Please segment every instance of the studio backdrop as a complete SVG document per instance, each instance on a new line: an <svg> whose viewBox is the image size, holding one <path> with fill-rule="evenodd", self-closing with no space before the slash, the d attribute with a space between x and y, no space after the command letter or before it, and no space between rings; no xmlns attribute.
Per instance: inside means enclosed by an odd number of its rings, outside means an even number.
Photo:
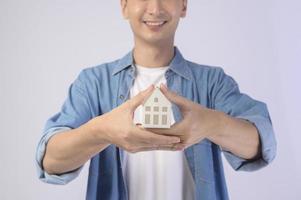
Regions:
<svg viewBox="0 0 301 200"><path fill-rule="evenodd" d="M45 184L38 180L35 165L35 150L46 121L49 117L59 111L67 95L68 88L82 69L120 58L133 47L133 38L129 24L121 16L119 0L88 0L84 1L74 0L26 0L0 0L0 121L1 125L0 154L0 200L26 199L35 200L69 199L76 200L84 199L87 185L88 162L79 177L67 185L61 186ZM254 98L267 103L273 123L278 145L277 157L272 164L261 170L253 172L235 172L224 159L225 172L230 198L234 200L264 200L268 199L279 200L294 200L301 199L300 183L301 179L300 143L301 101L301 50L300 1L294 0L239 1L235 0L188 0L188 12L186 18L182 19L176 34L175 43L180 49L186 59L202 64L221 67L239 83L240 90Z"/></svg>

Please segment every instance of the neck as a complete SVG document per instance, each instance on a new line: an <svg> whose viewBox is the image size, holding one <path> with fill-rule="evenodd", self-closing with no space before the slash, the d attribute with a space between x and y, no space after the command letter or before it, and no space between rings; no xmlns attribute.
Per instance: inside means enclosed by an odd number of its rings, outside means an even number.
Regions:
<svg viewBox="0 0 301 200"><path fill-rule="evenodd" d="M133 53L135 63L139 65L152 68L159 67L168 66L173 58L174 54L174 47L173 42L169 43L170 44L159 45L153 46L155 45L137 43L136 41Z"/></svg>

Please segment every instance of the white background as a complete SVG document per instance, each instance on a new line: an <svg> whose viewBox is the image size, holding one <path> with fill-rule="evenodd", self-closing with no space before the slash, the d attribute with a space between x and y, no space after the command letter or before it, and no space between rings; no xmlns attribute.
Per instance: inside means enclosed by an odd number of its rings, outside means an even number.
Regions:
<svg viewBox="0 0 301 200"><path fill-rule="evenodd" d="M123 20L120 11L119 0L88 0L84 1L74 0L26 0L0 0L0 117L1 129L0 152L0 200L21 199L42 200L65 199L85 199L87 176L87 166L78 178L66 186L55 186L42 183L37 178L34 163L35 149L45 123L48 118L59 110L67 94L68 87L82 69L119 58L129 51L133 44L131 31L127 21ZM225 163L225 169L230 197L235 200L248 200L285 199L294 200L301 199L300 183L301 177L299 170L301 166L299 145L301 137L299 130L301 108L301 68L301 38L300 17L301 3L297 0L236 1L232 0L188 0L188 15L180 24L177 32L176 43L186 59L203 64L221 66L239 83L241 91L268 104L278 142L278 155L271 165L259 171L250 173L234 171Z"/></svg>

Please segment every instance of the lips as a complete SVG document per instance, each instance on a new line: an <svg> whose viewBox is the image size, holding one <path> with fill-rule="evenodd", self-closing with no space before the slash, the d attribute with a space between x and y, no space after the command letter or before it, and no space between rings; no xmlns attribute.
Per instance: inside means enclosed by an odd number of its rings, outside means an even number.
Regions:
<svg viewBox="0 0 301 200"><path fill-rule="evenodd" d="M150 27L160 27L164 25L167 21L143 21L143 23Z"/></svg>

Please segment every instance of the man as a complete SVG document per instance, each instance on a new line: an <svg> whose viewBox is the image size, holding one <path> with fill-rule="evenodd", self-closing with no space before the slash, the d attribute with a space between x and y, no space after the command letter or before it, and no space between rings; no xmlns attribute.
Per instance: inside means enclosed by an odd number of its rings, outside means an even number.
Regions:
<svg viewBox="0 0 301 200"><path fill-rule="evenodd" d="M85 163L91 158L87 194L87 199L186 199L228 199L221 157L221 151L235 170L253 171L265 166L275 158L276 146L272 125L266 105L240 92L237 83L219 67L212 67L195 64L184 59L178 48L174 46L174 39L179 20L187 14L187 0L121 0L122 14L130 23L134 36L134 49L124 57L113 62L85 69L80 74L70 87L68 97L63 106L61 111L47 121L37 152L37 162L40 180L55 184L66 184L77 176ZM155 85L160 86L161 91L173 104L172 127L168 129L144 128L140 125L141 120L141 105L151 94Z"/></svg>

